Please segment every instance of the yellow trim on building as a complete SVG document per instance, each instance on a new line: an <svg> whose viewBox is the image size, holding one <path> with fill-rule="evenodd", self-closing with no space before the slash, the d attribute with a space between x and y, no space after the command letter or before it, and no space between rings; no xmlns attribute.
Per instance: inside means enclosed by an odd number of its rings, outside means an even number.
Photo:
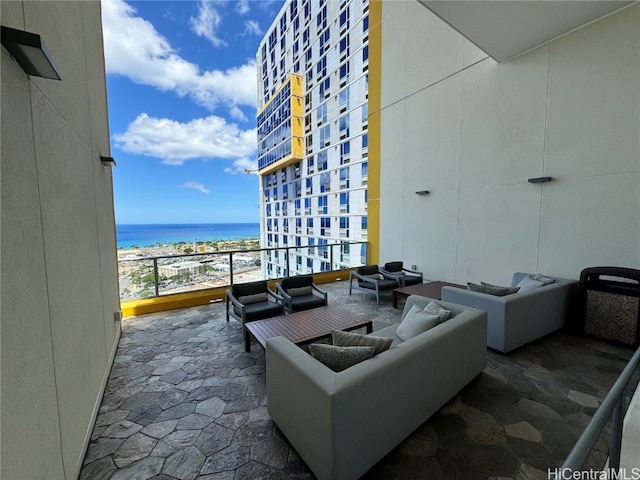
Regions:
<svg viewBox="0 0 640 480"><path fill-rule="evenodd" d="M272 101L288 83L291 83L291 91L292 95L302 96L302 78L299 74L292 73L278 88L261 109L257 110L256 117L260 115L269 105ZM297 93L293 93L295 89Z"/></svg>
<svg viewBox="0 0 640 480"><path fill-rule="evenodd" d="M381 125L380 118L381 96L381 66L382 44L382 18L383 0L369 0L369 70L368 105L368 196L367 214L368 218L368 263L373 264L379 263L380 238L380 143Z"/></svg>
<svg viewBox="0 0 640 480"><path fill-rule="evenodd" d="M291 82L291 92L292 96L302 97L304 92L303 91L303 81L302 76L294 73L292 73L287 81Z"/></svg>
<svg viewBox="0 0 640 480"><path fill-rule="evenodd" d="M256 117L257 119L261 112L265 110L277 96L280 91L288 84L290 84L290 109L291 153L285 157L259 171L259 175L265 175L291 164L300 161L304 158L304 110L303 87L303 80L300 75L293 73L288 78L258 113Z"/></svg>
<svg viewBox="0 0 640 480"><path fill-rule="evenodd" d="M258 175L263 176L278 170L294 163L301 161L303 157L297 156L293 153L280 160L259 171L258 170ZM301 139L292 138L292 153L296 147L298 143L302 144ZM298 150L301 150L301 146Z"/></svg>

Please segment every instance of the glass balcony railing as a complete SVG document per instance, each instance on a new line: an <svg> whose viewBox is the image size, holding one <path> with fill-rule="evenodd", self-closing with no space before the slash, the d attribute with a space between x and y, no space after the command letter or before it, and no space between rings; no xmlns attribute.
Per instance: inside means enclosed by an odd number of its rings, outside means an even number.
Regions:
<svg viewBox="0 0 640 480"><path fill-rule="evenodd" d="M164 296L230 286L234 283L243 283L252 281L276 279L291 275L300 275L349 269L364 265L367 258L367 242L339 242L315 247L299 246L191 253L178 255L146 256L122 258L118 260L121 301Z"/></svg>

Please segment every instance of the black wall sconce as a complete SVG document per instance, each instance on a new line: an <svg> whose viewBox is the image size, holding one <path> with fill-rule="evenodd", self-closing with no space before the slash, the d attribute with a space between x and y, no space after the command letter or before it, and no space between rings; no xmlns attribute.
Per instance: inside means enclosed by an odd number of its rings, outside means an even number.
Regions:
<svg viewBox="0 0 640 480"><path fill-rule="evenodd" d="M20 66L27 75L35 76L57 80L61 80L61 77L53 59L43 42L40 35L8 27L1 26L1 43Z"/></svg>
<svg viewBox="0 0 640 480"><path fill-rule="evenodd" d="M109 156L100 156L100 160L103 165L106 166L112 166L110 167L116 166L116 162L114 158Z"/></svg>
<svg viewBox="0 0 640 480"><path fill-rule="evenodd" d="M530 178L528 179L528 183L543 183L548 182L552 180L552 177L546 176L544 177L540 177Z"/></svg>
<svg viewBox="0 0 640 480"><path fill-rule="evenodd" d="M420 191L419 191L414 192L418 195L426 195L430 193L428 190L422 190Z"/></svg>

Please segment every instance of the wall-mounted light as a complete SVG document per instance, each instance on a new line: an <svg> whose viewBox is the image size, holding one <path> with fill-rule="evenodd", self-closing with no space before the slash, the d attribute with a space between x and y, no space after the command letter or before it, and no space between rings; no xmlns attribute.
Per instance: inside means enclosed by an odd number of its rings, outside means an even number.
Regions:
<svg viewBox="0 0 640 480"><path fill-rule="evenodd" d="M420 191L419 191L414 192L418 195L426 195L430 193L428 190L422 190Z"/></svg>
<svg viewBox="0 0 640 480"><path fill-rule="evenodd" d="M545 177L541 177L529 178L528 181L530 183L544 183L552 180L552 177L546 176Z"/></svg>
<svg viewBox="0 0 640 480"><path fill-rule="evenodd" d="M36 76L57 80L61 80L61 77L53 59L43 42L40 35L8 27L1 26L1 43L20 66L27 75Z"/></svg>
<svg viewBox="0 0 640 480"><path fill-rule="evenodd" d="M116 166L116 162L114 158L109 156L100 156L100 160L103 165L108 166L112 166L110 167Z"/></svg>

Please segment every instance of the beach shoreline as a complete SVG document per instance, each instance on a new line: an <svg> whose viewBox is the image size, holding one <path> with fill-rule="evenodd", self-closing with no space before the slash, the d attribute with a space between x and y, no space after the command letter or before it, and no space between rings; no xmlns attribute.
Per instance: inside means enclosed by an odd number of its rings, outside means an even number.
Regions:
<svg viewBox="0 0 640 480"><path fill-rule="evenodd" d="M260 249L260 238L241 238L243 239L225 240L199 241L193 242L181 241L167 243L157 242L156 244L143 246L132 245L127 247L117 247L118 260L124 260L136 258L168 256L182 256L196 254L208 254L222 252L249 250L256 250Z"/></svg>

